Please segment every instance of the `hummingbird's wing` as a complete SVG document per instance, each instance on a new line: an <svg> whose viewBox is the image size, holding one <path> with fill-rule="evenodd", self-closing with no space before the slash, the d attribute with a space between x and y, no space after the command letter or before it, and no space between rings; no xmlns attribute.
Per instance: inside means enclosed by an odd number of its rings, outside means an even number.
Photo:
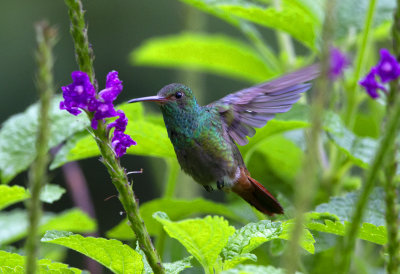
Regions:
<svg viewBox="0 0 400 274"><path fill-rule="evenodd" d="M230 94L211 104L209 106L217 109L227 129L229 134L237 144L244 145L248 143L246 136L252 137L255 133L255 128L260 128L266 125L269 120L273 119L276 113L280 113L288 111L299 99L302 93L308 90L312 85L306 82L315 79L319 74L319 65L315 64L276 79Z"/></svg>

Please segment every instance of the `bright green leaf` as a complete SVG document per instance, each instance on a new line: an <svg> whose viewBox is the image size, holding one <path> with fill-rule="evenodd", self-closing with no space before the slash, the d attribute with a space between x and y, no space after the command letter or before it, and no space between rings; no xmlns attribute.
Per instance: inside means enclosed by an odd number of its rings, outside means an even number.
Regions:
<svg viewBox="0 0 400 274"><path fill-rule="evenodd" d="M162 227L152 216L157 211L163 211L174 221L181 220L195 214L214 214L221 215L240 221L241 219L236 216L226 205L202 199L201 197L193 200L171 199L155 199L149 202L143 204L140 208L140 212L150 235L158 235ZM134 235L127 222L129 222L125 219L105 234L110 238L115 238L123 240L133 239Z"/></svg>
<svg viewBox="0 0 400 274"><path fill-rule="evenodd" d="M291 221L283 222L274 222L267 220L263 220L256 223L250 223L235 232L229 239L228 243L222 251L222 256L224 260L224 269L227 270L244 261L244 259L252 259L250 252L265 242L277 239L282 239L289 240L291 230L293 225ZM301 243L301 246L310 253L314 253L314 239L308 230L304 230L304 236Z"/></svg>
<svg viewBox="0 0 400 274"><path fill-rule="evenodd" d="M228 222L221 217L215 216L214 217L208 216L202 219L197 218L195 219L189 219L178 222L172 222L164 212L158 212L153 215L155 219L161 223L169 236L176 239L200 262L204 269L210 273L213 273L213 269L217 263L220 253L228 241L228 238L234 233L235 229L231 226L229 226Z"/></svg>
<svg viewBox="0 0 400 274"><path fill-rule="evenodd" d="M11 187L6 185L0 185L0 210L8 206L21 201L25 200L30 197L30 195L28 191L24 188L20 186L16 186L16 185Z"/></svg>
<svg viewBox="0 0 400 274"><path fill-rule="evenodd" d="M268 67L262 60L261 56L250 46L238 40L222 35L212 35L188 33L183 34L151 39L135 50L131 55L131 62L135 65L140 65L170 67L199 70L246 80L252 82L259 82L264 81L277 75L279 70Z"/></svg>
<svg viewBox="0 0 400 274"><path fill-rule="evenodd" d="M291 0L283 0L279 9L272 6L262 6L258 4L254 4L249 1L244 6L242 3L235 1L224 1L217 6L222 10L239 17L261 25L286 32L305 45L314 50L317 48L317 39L322 25L320 20L311 13L308 13L304 6L296 5L300 2Z"/></svg>
<svg viewBox="0 0 400 274"><path fill-rule="evenodd" d="M0 250L0 273L16 273L25 274L25 257L18 254L10 253ZM76 268L71 268L67 265L62 263L57 262L53 262L47 259L37 260L38 269L38 273L61 273L65 274L74 273L82 273L82 271Z"/></svg>
<svg viewBox="0 0 400 274"><path fill-rule="evenodd" d="M315 221L312 219L306 223L306 227L311 230L343 236L349 230L350 223L346 221L343 223L339 221L333 221L329 219L326 219L322 221ZM387 243L387 231L385 226L376 226L372 224L368 223L363 223L360 228L358 238L378 244L383 245ZM308 216L317 217L316 213L312 213Z"/></svg>
<svg viewBox="0 0 400 274"><path fill-rule="evenodd" d="M286 272L285 270L280 268L276 268L272 266L253 265L249 265L247 264L245 265L238 265L236 268L227 270L228 271L223 271L222 274L285 274ZM295 272L298 273L300 272Z"/></svg>
<svg viewBox="0 0 400 274"><path fill-rule="evenodd" d="M40 222L40 232L44 234L48 230L54 229L63 230L67 230L75 232L80 232L84 233L96 231L96 223L85 213L78 209L72 209L56 215L51 213L44 213ZM19 209L15 209L8 212L0 212L0 245L10 243L21 239L26 236L29 228L27 213L26 211Z"/></svg>
<svg viewBox="0 0 400 274"><path fill-rule="evenodd" d="M0 181L6 184L20 172L28 168L36 156L36 139L38 123L38 104L36 103L28 108L25 112L13 116L4 122L0 131ZM77 132L83 130L88 124L88 119L85 119L84 115L74 116L65 111L59 110L59 103L62 97L57 97L52 100L50 111L51 131L49 143L49 147L53 147L59 144Z"/></svg>
<svg viewBox="0 0 400 274"><path fill-rule="evenodd" d="M40 195L40 200L47 203L52 203L55 201L59 200L64 193L65 193L65 189L59 186L60 185L50 184L46 184L42 189Z"/></svg>
<svg viewBox="0 0 400 274"><path fill-rule="evenodd" d="M43 242L58 244L72 249L85 255L100 263L115 273L131 273L142 274L143 267L142 256L128 246L116 240L109 240L101 238L86 237L68 232L58 231L48 231L41 240Z"/></svg>
<svg viewBox="0 0 400 274"><path fill-rule="evenodd" d="M122 109L125 113L129 121L125 133L129 134L137 143L137 146L132 146L127 150L127 154L151 156L166 158L175 157L175 154L171 143L169 139L164 125L159 123L160 115L152 115L147 113L144 116L142 103L136 103L134 104L128 104L119 106L118 109ZM78 133L72 138L63 147L57 154L50 167L52 169L61 166L67 162L72 161L79 160L91 157L100 156L99 150L92 136L87 132Z"/></svg>

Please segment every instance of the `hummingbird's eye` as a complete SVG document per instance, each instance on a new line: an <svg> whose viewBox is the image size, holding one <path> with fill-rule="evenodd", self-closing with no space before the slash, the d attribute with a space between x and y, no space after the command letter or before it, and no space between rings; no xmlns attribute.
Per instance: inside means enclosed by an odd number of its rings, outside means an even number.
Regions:
<svg viewBox="0 0 400 274"><path fill-rule="evenodd" d="M182 92L179 91L175 93L175 97L178 99L182 97L183 96Z"/></svg>

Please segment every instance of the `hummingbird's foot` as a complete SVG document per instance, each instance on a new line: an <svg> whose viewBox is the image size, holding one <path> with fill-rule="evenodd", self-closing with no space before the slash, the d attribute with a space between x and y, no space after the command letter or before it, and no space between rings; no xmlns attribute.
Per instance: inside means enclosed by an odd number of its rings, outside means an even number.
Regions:
<svg viewBox="0 0 400 274"><path fill-rule="evenodd" d="M224 186L224 181L217 181L217 187L219 190L223 190L222 189Z"/></svg>
<svg viewBox="0 0 400 274"><path fill-rule="evenodd" d="M207 192L212 192L213 191L213 187L209 185L203 185L203 186Z"/></svg>

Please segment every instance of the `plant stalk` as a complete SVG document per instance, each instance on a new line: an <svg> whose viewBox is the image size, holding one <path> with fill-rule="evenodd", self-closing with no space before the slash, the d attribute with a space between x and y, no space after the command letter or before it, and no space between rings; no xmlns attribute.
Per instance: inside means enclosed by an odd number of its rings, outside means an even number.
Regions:
<svg viewBox="0 0 400 274"><path fill-rule="evenodd" d="M165 272L160 259L151 241L150 237L139 212L138 202L131 187L124 168L122 168L111 147L105 124L99 120L98 129L93 131L95 136L95 140L98 146L102 156L102 162L106 167L111 179L119 194L119 199L123 206L128 218L130 226L137 238L140 247L144 253L150 266L155 274L160 274ZM93 61L93 53L88 41L86 25L84 19L84 13L82 8L82 4L80 0L65 0L66 5L68 6L71 23L71 32L74 42L77 60L80 70L88 74L95 87L96 81L94 76ZM90 119L92 115L88 113Z"/></svg>
<svg viewBox="0 0 400 274"><path fill-rule="evenodd" d="M323 29L323 44L321 54L321 76L317 79L315 88L313 89L314 95L311 108L311 127L307 136L307 151L301 172L297 178L296 186L295 209L296 207L295 222L288 248L285 255L285 263L287 267L287 274L295 273L298 268L300 259L299 246L302 236L304 224L304 213L308 211L317 185L320 179L318 175L318 171L320 167L319 157L320 153L319 149L320 135L322 128L322 115L332 86L328 78L330 66L330 43L332 38L333 20L333 16L332 12L335 6L335 1L326 1L326 17Z"/></svg>
<svg viewBox="0 0 400 274"><path fill-rule="evenodd" d="M38 65L37 82L37 87L40 98L39 123L36 145L37 156L30 169L29 174L29 186L31 197L27 202L29 223L29 231L25 245L26 251L26 273L36 273L37 267L37 260L39 248L39 225L42 214L42 207L40 199L41 190L47 179L47 166L49 161L48 152L48 146L50 134L50 128L49 113L51 100L54 93L53 78L52 70L53 66L53 62L52 49L55 43L57 31L45 22L40 22L35 25L36 33L36 38L38 46L36 54L36 60Z"/></svg>

